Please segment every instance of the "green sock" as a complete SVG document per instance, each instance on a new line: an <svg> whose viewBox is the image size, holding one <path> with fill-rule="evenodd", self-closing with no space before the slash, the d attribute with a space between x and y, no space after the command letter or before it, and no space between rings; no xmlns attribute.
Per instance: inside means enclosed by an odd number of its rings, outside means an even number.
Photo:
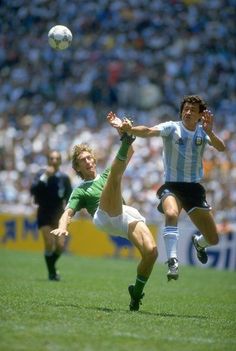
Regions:
<svg viewBox="0 0 236 351"><path fill-rule="evenodd" d="M122 161L125 161L127 158L128 150L130 145L124 142L123 141L118 152L116 156L116 158Z"/></svg>
<svg viewBox="0 0 236 351"><path fill-rule="evenodd" d="M146 283L148 279L149 278L139 275L137 275L135 284L134 289L134 294L136 297L140 297L141 296Z"/></svg>

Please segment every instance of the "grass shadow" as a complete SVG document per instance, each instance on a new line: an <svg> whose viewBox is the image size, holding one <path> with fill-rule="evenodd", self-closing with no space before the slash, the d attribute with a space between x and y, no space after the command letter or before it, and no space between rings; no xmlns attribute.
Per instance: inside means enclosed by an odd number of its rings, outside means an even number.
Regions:
<svg viewBox="0 0 236 351"><path fill-rule="evenodd" d="M61 306L75 307L75 308L91 310L103 312L108 313L118 313L116 312L123 313L129 313L147 315L159 317L174 318L196 319L207 319L208 317L200 315L181 314L167 313L163 312L163 313L144 311L140 311L136 312L122 309L103 307L93 306L84 306L72 304L61 304ZM59 304L55 305L59 307Z"/></svg>

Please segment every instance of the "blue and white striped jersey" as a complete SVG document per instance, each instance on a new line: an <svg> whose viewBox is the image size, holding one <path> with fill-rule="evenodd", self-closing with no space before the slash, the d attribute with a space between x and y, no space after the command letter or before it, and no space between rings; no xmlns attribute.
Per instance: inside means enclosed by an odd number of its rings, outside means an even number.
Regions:
<svg viewBox="0 0 236 351"><path fill-rule="evenodd" d="M202 160L204 149L207 143L210 143L210 139L203 129L201 125L197 125L196 131L190 131L184 127L182 121L174 122L176 121L170 121L154 126L158 129L163 140L163 155L165 178L165 182L199 182L203 176L203 167Z"/></svg>

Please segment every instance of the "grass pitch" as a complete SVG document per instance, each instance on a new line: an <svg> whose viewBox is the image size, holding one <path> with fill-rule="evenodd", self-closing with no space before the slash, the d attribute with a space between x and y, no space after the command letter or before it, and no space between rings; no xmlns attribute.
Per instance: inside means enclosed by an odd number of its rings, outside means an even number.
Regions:
<svg viewBox="0 0 236 351"><path fill-rule="evenodd" d="M128 308L129 300L127 286L135 280L137 260L120 260L108 258L87 258L75 256L63 256L58 265L63 278L61 282L48 282L42 254L37 253L19 252L0 250L0 350L5 351L75 351L157 351L236 351L236 285L235 272L221 271L191 267L180 267L180 280L167 283L165 265L156 265L152 275L145 289L145 297L139 312L130 312Z"/></svg>

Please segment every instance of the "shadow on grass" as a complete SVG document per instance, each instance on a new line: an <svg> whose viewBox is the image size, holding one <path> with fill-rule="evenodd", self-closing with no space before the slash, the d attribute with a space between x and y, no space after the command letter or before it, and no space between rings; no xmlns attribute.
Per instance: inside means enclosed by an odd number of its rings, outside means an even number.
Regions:
<svg viewBox="0 0 236 351"><path fill-rule="evenodd" d="M132 311L126 311L119 309L112 309L104 307L91 307L93 306L85 308L95 310L112 313L120 312L124 312L132 314L138 314L154 316L161 317L181 318L206 319L208 318L206 316L192 315L170 314L172 313L158 313L146 311L140 311L136 312Z"/></svg>
<svg viewBox="0 0 236 351"><path fill-rule="evenodd" d="M93 306L83 306L76 304L52 304L56 307L69 307L81 309L85 309L90 310L103 312L112 314L113 313L127 313L137 315L135 314L143 315L147 315L159 317L174 318L199 319L207 319L207 316L197 315L180 314L168 313L163 312L159 313L146 311L140 311L136 312L122 309L103 307Z"/></svg>

